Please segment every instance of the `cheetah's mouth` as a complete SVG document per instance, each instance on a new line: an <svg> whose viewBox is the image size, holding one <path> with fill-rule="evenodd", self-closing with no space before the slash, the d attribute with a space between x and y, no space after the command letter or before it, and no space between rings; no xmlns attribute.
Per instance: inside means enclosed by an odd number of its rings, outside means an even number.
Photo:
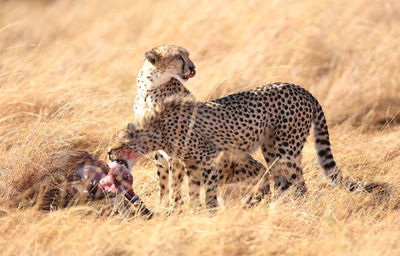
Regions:
<svg viewBox="0 0 400 256"><path fill-rule="evenodd" d="M117 159L113 161L117 162L119 164L125 166L129 171L129 167L127 161L122 159Z"/></svg>
<svg viewBox="0 0 400 256"><path fill-rule="evenodd" d="M185 75L181 75L182 79L187 80L190 78L194 77L196 75L196 71L194 69L192 70L191 70L189 74Z"/></svg>

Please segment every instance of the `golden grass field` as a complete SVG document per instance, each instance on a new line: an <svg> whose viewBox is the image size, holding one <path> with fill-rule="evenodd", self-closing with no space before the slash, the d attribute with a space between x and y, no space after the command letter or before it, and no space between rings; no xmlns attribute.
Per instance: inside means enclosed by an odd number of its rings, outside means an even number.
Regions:
<svg viewBox="0 0 400 256"><path fill-rule="evenodd" d="M164 217L160 216L148 221L124 216L98 217L83 206L47 213L35 210L0 207L0 255L314 255L400 255L400 216L398 192L400 179L400 0L358 0L206 1L148 1L2 0L0 7L0 200L7 201L38 176L33 167L50 153L63 149L82 148L105 160L107 144L113 133L132 120L132 105L136 90L135 75L144 59L144 51L161 44L178 44L188 49L197 68L197 75L185 85L202 101L275 81L286 81L304 86L318 98L324 109L330 126L331 140L336 161L346 174L362 179L389 182L394 188L393 197L383 200L367 194L349 193L339 188L330 187L318 169L311 137L304 150L303 165L309 191L304 198L293 200L288 196L244 210L232 199L213 216L205 211ZM145 163L134 171L134 188L150 209L160 212L165 211L158 204L158 191L155 166Z"/></svg>

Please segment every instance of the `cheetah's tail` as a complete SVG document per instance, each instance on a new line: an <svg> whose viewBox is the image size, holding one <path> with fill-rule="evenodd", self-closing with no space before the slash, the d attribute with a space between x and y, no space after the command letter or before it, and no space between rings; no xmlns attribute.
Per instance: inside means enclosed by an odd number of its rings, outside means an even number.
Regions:
<svg viewBox="0 0 400 256"><path fill-rule="evenodd" d="M320 105L318 103L313 123L314 125L314 130L315 144L317 155L318 163L323 170L323 175L330 180L333 186L342 185L350 191L360 191L369 193L372 192L377 192L380 194L384 194L388 195L391 194L391 189L390 185L386 183L358 181L348 176L344 176L341 171L337 166L334 160L330 145L328 129L324 113Z"/></svg>

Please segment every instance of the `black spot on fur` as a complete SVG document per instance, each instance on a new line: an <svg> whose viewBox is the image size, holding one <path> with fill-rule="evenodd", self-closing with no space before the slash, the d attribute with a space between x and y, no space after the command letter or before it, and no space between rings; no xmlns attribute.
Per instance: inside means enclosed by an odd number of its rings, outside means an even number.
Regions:
<svg viewBox="0 0 400 256"><path fill-rule="evenodd" d="M320 142L318 142L322 145L328 145L329 147L330 143L328 140L320 140Z"/></svg>
<svg viewBox="0 0 400 256"><path fill-rule="evenodd" d="M197 170L198 168L198 166L194 165L189 165L188 168L193 170Z"/></svg>
<svg viewBox="0 0 400 256"><path fill-rule="evenodd" d="M325 164L324 164L323 168L326 169L330 169L336 166L336 163L333 161Z"/></svg>
<svg viewBox="0 0 400 256"><path fill-rule="evenodd" d="M201 182L199 181L191 181L191 185L192 184L199 186L201 185Z"/></svg>
<svg viewBox="0 0 400 256"><path fill-rule="evenodd" d="M328 150L322 150L318 152L318 155L321 157L325 156L328 152Z"/></svg>

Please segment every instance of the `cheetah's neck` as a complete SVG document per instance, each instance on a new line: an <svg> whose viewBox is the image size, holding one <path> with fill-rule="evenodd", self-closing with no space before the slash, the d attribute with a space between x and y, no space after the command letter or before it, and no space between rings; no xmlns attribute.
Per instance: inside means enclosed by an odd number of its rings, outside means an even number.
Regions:
<svg viewBox="0 0 400 256"><path fill-rule="evenodd" d="M182 86L184 85L181 82L176 79L172 78L168 79L161 79L158 71L151 66L146 62L145 62L140 69L137 78L138 92L146 93L149 90L156 89L161 86L172 83L172 81L177 82Z"/></svg>
<svg viewBox="0 0 400 256"><path fill-rule="evenodd" d="M138 88L134 106L134 110L135 118L139 120L143 117L146 112L151 110L155 105L156 103L160 103L165 98L172 95L166 95L169 93L179 93L184 91L190 93L179 80L171 77L169 81L164 81L157 79L157 71L152 69L148 67L145 63L140 70L137 77L137 84Z"/></svg>

